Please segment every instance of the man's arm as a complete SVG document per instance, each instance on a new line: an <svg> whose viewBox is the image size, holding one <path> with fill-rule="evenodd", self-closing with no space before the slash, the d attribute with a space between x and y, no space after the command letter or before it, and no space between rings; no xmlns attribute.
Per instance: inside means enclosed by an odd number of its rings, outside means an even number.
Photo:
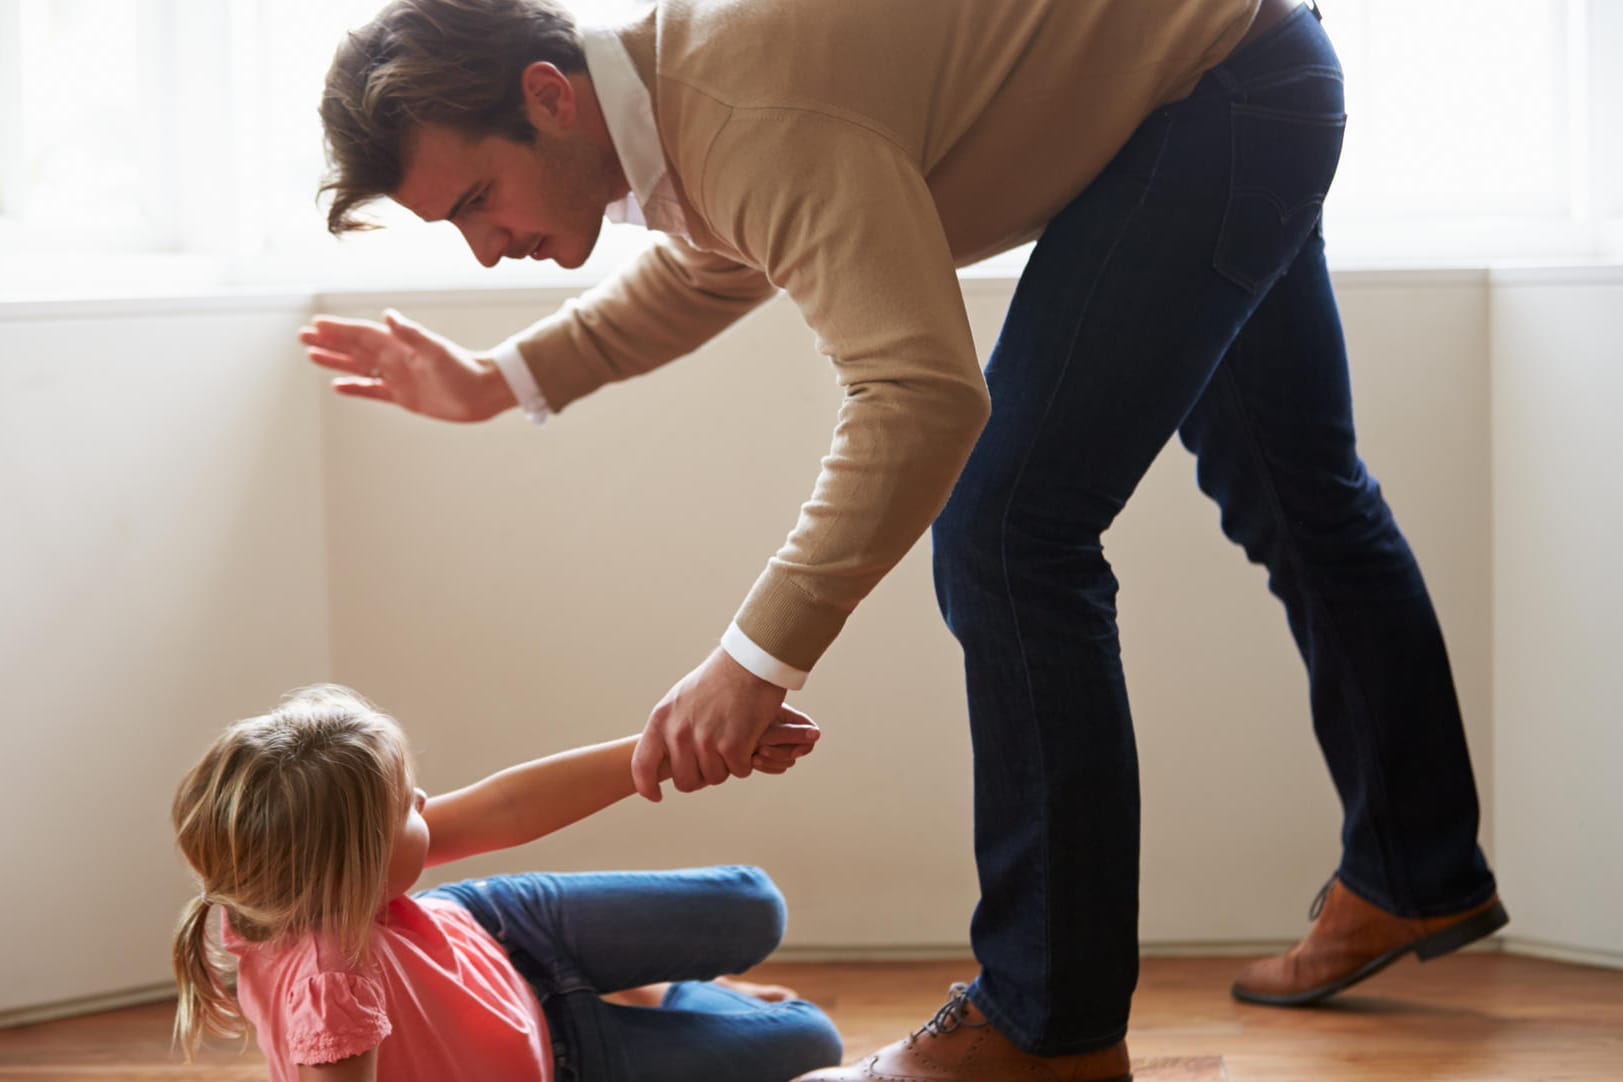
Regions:
<svg viewBox="0 0 1623 1082"><path fill-rule="evenodd" d="M786 543L769 562L737 615L727 641L747 640L749 651L714 653L670 691L650 715L634 767L641 794L657 800L653 766L668 760L679 789L749 774L748 754L783 694L782 673L810 671L859 602L914 544L942 507L989 414L989 401L944 230L925 180L905 151L879 133L830 116L739 110L713 141L702 181L707 213L716 230L790 293L836 368L845 396L820 475ZM750 666L751 654L776 664Z"/></svg>
<svg viewBox="0 0 1623 1082"><path fill-rule="evenodd" d="M777 292L761 271L720 254L699 250L677 237L664 236L619 272L512 339L527 362L549 407L555 412L605 384L644 374L698 348Z"/></svg>
<svg viewBox="0 0 1623 1082"><path fill-rule="evenodd" d="M693 351L776 291L759 271L718 255L699 251L677 238L664 237L615 275L511 339L533 375L549 410L555 412L603 384L642 374ZM311 362L342 374L332 382L336 393L387 402L431 418L461 422L486 420L516 405L514 395L494 362L390 311L384 323L319 316L298 335Z"/></svg>

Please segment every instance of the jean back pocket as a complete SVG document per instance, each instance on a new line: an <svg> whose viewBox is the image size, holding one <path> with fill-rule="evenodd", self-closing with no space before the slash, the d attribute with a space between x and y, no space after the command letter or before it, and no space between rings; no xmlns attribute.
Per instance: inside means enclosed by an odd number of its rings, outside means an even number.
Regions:
<svg viewBox="0 0 1623 1082"><path fill-rule="evenodd" d="M1340 156L1346 121L1345 114L1306 114L1237 103L1231 106L1231 173L1228 200L1214 255L1214 269L1253 294L1262 292L1286 270L1317 222Z"/></svg>

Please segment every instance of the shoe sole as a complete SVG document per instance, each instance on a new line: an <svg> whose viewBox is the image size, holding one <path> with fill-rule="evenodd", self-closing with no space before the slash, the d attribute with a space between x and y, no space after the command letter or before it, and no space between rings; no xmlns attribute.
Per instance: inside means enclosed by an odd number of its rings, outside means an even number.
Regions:
<svg viewBox="0 0 1623 1082"><path fill-rule="evenodd" d="M1455 951L1504 927L1509 922L1508 914L1500 901L1496 901L1492 906L1472 916L1378 957L1349 974L1322 985L1301 992L1278 995L1250 991L1236 984L1231 987L1231 996L1242 1002L1273 1006L1304 1006L1314 1004L1374 975L1412 951L1423 962Z"/></svg>

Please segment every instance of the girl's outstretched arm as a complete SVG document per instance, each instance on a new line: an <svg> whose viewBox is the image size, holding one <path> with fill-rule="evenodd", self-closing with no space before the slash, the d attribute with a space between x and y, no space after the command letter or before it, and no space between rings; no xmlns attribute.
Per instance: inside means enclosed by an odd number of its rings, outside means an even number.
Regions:
<svg viewBox="0 0 1623 1082"><path fill-rule="evenodd" d="M630 766L637 735L614 741L576 749L510 767L459 790L429 798L423 810L430 837L425 864L430 866L535 840L589 816L635 792ZM757 768L769 773L781 773L814 744L820 733L811 719L787 707L766 733L755 758ZM663 768L660 780L668 778L668 768Z"/></svg>
<svg viewBox="0 0 1623 1082"><path fill-rule="evenodd" d="M637 738L629 737L617 741L575 749L511 767L461 789L429 798L422 813L429 827L429 849L424 864L433 865L532 841L607 807L634 792L629 763Z"/></svg>

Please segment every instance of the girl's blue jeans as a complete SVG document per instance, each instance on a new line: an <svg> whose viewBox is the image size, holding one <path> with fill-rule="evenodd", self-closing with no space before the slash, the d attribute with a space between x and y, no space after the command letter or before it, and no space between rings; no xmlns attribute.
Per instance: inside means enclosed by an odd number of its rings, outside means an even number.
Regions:
<svg viewBox="0 0 1623 1082"><path fill-rule="evenodd" d="M824 1013L809 1002L768 1003L709 983L715 976L743 971L763 960L779 943L786 919L782 895L762 870L748 867L714 867L679 871L504 875L443 885L422 893L459 903L504 946L517 971L533 986L548 1021L558 1082L784 1082L803 1072L838 1063L843 1051L838 1033ZM673 982L660 1009L605 1003L600 994L666 981Z"/></svg>
<svg viewBox="0 0 1623 1082"><path fill-rule="evenodd" d="M970 932L981 970L970 995L1001 1032L1032 1053L1063 1054L1105 1047L1124 1036L1136 977L1140 799L1135 745L1118 639L1115 580L1100 539L1174 433L1196 457L1198 484L1219 506L1223 531L1267 572L1307 668L1314 728L1345 811L1339 878L1357 894L1400 916L1454 913L1489 898L1495 884L1477 844L1478 802L1444 642L1418 565L1355 444L1346 349L1324 257L1320 211L1340 154L1345 119L1341 67L1316 18L1304 7L1207 74L1189 97L1151 114L1104 172L1051 221L1027 263L987 369L992 418L934 528L936 589L943 614L964 651L974 758L975 842L981 894Z"/></svg>

